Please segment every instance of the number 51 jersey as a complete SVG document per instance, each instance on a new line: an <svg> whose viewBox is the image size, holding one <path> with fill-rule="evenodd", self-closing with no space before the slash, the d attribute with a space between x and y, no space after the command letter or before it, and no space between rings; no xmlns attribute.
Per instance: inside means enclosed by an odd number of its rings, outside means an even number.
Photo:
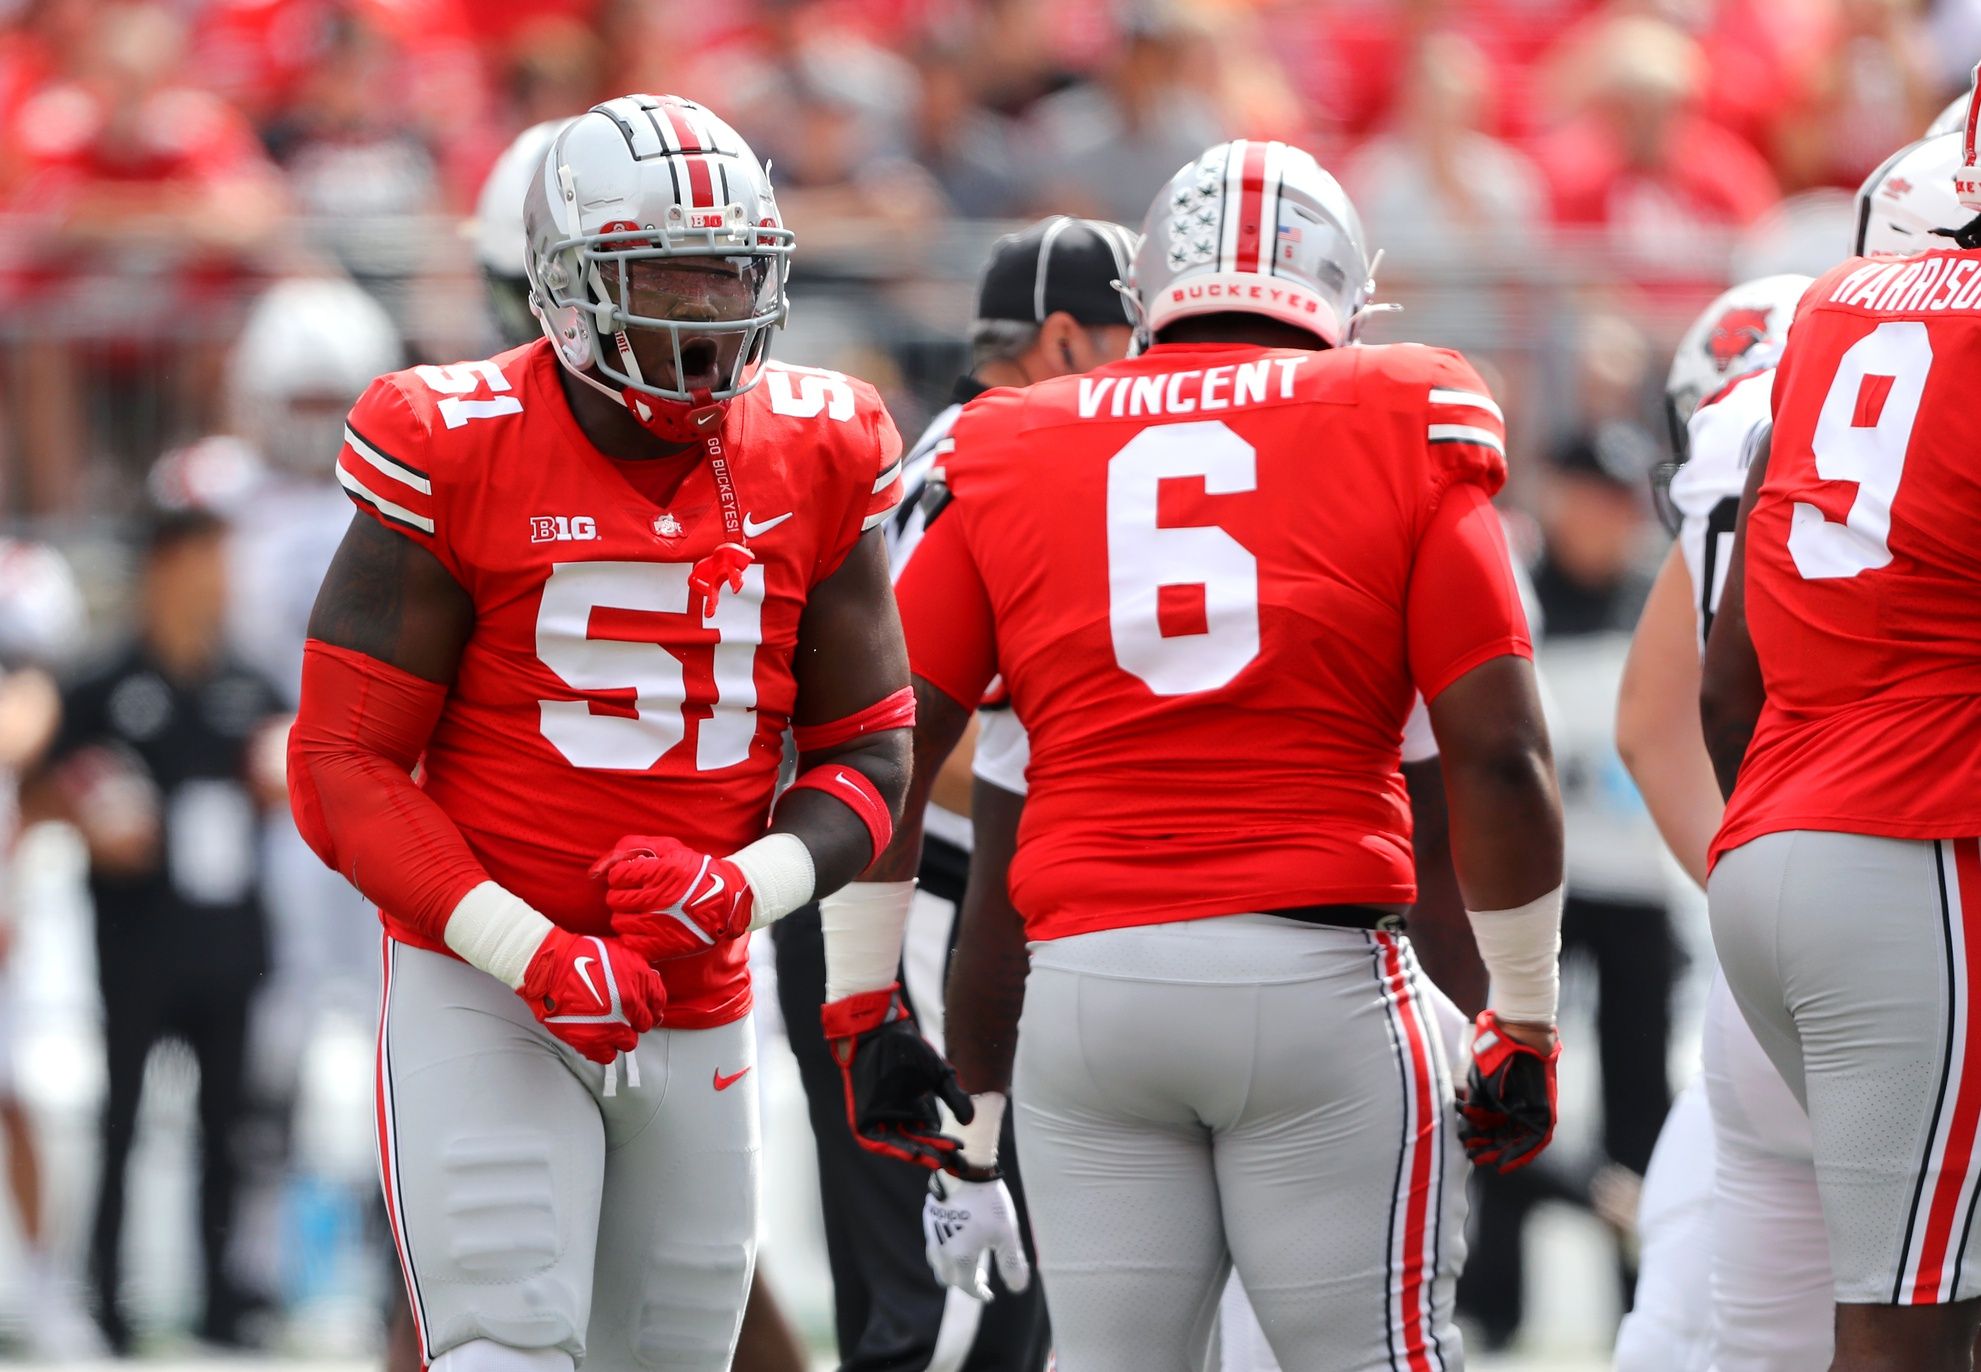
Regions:
<svg viewBox="0 0 1981 1372"><path fill-rule="evenodd" d="M1973 381L1981 367L1981 254L1950 249L1904 258L1851 259L1817 280L1803 297L1775 378L1769 465L1744 535L1745 613L1768 695L1712 852L1716 855L1769 832L1807 828L1918 840L1981 834L1981 427Z"/></svg>
<svg viewBox="0 0 1981 1372"><path fill-rule="evenodd" d="M991 673L1001 669L1031 740L1027 801L1010 887L1034 940L1101 929L1322 903L1405 903L1415 898L1409 803L1398 767L1403 726L1418 690L1428 699L1486 659L1531 649L1492 494L1505 479L1501 414L1473 369L1456 354L1414 345L1310 351L1161 343L1136 358L1020 390L990 391L962 411L941 461L950 496L897 586L914 671L960 703L974 704Z"/></svg>
<svg viewBox="0 0 1981 1372"><path fill-rule="evenodd" d="M704 851L730 852L764 833L797 688L791 666L808 595L900 499L900 440L872 387L831 372L768 363L762 382L729 405L720 439L743 540L726 531L718 466L701 451L641 463L610 460L587 441L567 406L549 343L539 341L485 361L413 368L375 380L351 411L337 477L362 511L429 550L473 598L476 620L422 765L421 785L455 824L492 878L568 930L608 932L603 886L587 877L588 866L626 833L668 834ZM670 1026L703 1028L740 1018L750 1005L743 939L698 956L658 964L668 984ZM756 559L705 620L689 590L695 563L730 541L746 541ZM438 931L414 928L387 909L380 914L393 938L445 953Z"/></svg>

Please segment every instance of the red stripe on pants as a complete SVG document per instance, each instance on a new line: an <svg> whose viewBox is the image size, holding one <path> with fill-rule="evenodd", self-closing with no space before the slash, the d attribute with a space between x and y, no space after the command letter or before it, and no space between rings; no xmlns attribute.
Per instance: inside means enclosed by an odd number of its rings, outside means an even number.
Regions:
<svg viewBox="0 0 1981 1372"><path fill-rule="evenodd" d="M1973 1015L1967 991L1981 973L1981 944L1968 917L1969 911L1981 911L1981 840L1969 838L1952 841L1961 908L1962 962L1954 968L1953 991L1957 1003L1949 1007L1949 1014L1967 1011L1963 1039L1949 1048L1960 1060L1960 1074L1952 1089L1952 1112L1936 1176L1932 1179L1932 1198L1910 1298L1912 1304L1933 1304L1941 1301L1940 1290L1976 1142L1977 1125L1981 1125L1981 1044L1981 1019Z"/></svg>
<svg viewBox="0 0 1981 1372"><path fill-rule="evenodd" d="M1425 1237L1428 1226L1437 1115L1433 1100L1432 1073L1423 1022L1402 965L1400 946L1392 935L1378 935L1385 950L1385 973L1394 1000L1410 1063L1416 1127L1405 1144L1409 1152L1399 1307L1399 1318L1403 1327L1403 1349L1410 1372L1432 1372L1425 1333L1429 1320L1429 1277L1424 1256Z"/></svg>
<svg viewBox="0 0 1981 1372"><path fill-rule="evenodd" d="M391 986L392 940L388 934L381 939L382 963L381 996L375 1067L375 1109L381 1179L389 1225L400 1264L423 1364L431 1362L426 1324L410 1259L397 1193L395 1157L390 1122L386 1042Z"/></svg>

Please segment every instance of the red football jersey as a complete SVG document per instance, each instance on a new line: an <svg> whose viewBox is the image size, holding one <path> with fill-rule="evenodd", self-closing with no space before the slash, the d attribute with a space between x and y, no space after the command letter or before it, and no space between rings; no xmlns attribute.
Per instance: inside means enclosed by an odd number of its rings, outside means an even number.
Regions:
<svg viewBox="0 0 1981 1372"><path fill-rule="evenodd" d="M1768 832L1806 828L1925 840L1981 833L1981 583L1981 422L1969 388L1981 365L1981 253L1948 249L1904 259L1851 259L1818 280L1803 298L1775 379L1773 437L1768 470L1744 537L1746 615L1768 697L1713 849L1714 856Z"/></svg>
<svg viewBox="0 0 1981 1372"><path fill-rule="evenodd" d="M568 408L548 342L540 341L485 361L415 368L377 379L352 409L337 475L362 510L431 551L473 597L477 619L423 762L421 784L460 830L492 878L571 931L602 934L610 927L603 886L586 872L625 833L670 834L699 849L726 854L764 833L797 689L791 666L808 593L900 499L900 440L873 388L835 373L769 363L763 381L730 405L721 437L754 563L706 622L689 598L691 565L727 540L714 465L699 452L654 462L614 462L589 444ZM751 1004L741 939L699 956L664 963L671 1026L706 1027L738 1018ZM445 946L387 910L381 914L394 937L440 952Z"/></svg>
<svg viewBox="0 0 1981 1372"><path fill-rule="evenodd" d="M1415 896L1408 799L1399 770L1400 737L1416 691L1430 697L1491 656L1532 651L1497 516L1488 501L1505 479L1501 415L1474 370L1458 355L1413 345L1282 352L1246 345L1158 345L1140 357L1027 389L990 391L962 411L942 462L951 496L897 586L914 672L969 705L1001 669L1034 750L1011 891L1033 938L1313 903L1408 902Z"/></svg>

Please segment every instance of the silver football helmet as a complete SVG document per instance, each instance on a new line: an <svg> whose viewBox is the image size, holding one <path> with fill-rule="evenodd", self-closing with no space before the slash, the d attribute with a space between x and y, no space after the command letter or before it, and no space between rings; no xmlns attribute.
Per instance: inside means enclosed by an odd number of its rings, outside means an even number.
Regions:
<svg viewBox="0 0 1981 1372"><path fill-rule="evenodd" d="M687 442L720 422L721 408L756 382L772 330L786 319L788 264L795 236L782 226L766 170L737 132L701 105L675 96L629 95L605 102L576 118L554 139L523 204L533 308L564 366L580 379L620 401L645 428L670 441ZM751 311L742 317L685 321L632 313L629 304L634 263L688 260L725 264L750 287ZM692 370L683 356L684 343L733 337L739 340L725 375L706 388L679 385ZM671 339L676 385L667 386L643 375L627 334L636 329L659 331Z"/></svg>
<svg viewBox="0 0 1981 1372"><path fill-rule="evenodd" d="M1131 268L1130 289L1140 308L1142 330L1151 338L1174 320L1207 313L1240 312L1264 315L1311 332L1330 347L1352 342L1373 290L1372 269L1358 213L1336 180L1305 151L1277 141L1237 140L1212 147L1178 172L1156 197L1142 226L1143 241Z"/></svg>
<svg viewBox="0 0 1981 1372"><path fill-rule="evenodd" d="M257 299L231 352L227 370L226 406L228 427L270 462L291 472L320 477L327 473L341 442L345 413L372 379L403 365L401 333L385 309L357 284L337 276L278 280Z"/></svg>
<svg viewBox="0 0 1981 1372"><path fill-rule="evenodd" d="M1955 175L1962 163L1962 132L1955 131L1924 138L1897 151L1867 178L1856 194L1856 231L1852 249L1856 255L1906 255L1953 245L1934 230L1956 230L1973 218L1973 212L1963 208L1955 194Z"/></svg>
<svg viewBox="0 0 1981 1372"><path fill-rule="evenodd" d="M539 336L540 326L530 307L531 290L528 274L528 238L523 229L523 210L529 187L541 171L550 143L570 121L561 119L542 121L522 131L501 154L481 185L470 229L493 320L505 348L524 345Z"/></svg>

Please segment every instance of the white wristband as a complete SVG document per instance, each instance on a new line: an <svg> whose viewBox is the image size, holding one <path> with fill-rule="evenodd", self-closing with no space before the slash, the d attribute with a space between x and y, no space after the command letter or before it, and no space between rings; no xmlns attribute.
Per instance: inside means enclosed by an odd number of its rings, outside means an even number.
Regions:
<svg viewBox="0 0 1981 1372"><path fill-rule="evenodd" d="M493 881L486 881L471 889L454 908L442 933L445 944L466 962L496 978L514 990L520 989L531 960L554 927L545 916Z"/></svg>
<svg viewBox="0 0 1981 1372"><path fill-rule="evenodd" d="M1514 1022L1554 1024L1558 1007L1560 935L1563 889L1559 887L1520 907L1499 911L1467 911L1479 952L1491 980L1490 1003L1503 1019Z"/></svg>
<svg viewBox="0 0 1981 1372"><path fill-rule="evenodd" d="M852 882L820 901L826 979L825 998L829 1002L863 992L883 989L896 981L901 958L903 938L917 883L913 880L898 882Z"/></svg>
<svg viewBox="0 0 1981 1372"><path fill-rule="evenodd" d="M741 870L751 886L754 898L751 931L764 928L807 904L813 897L816 880L814 861L808 847L793 833L775 832L763 836L728 857Z"/></svg>
<svg viewBox="0 0 1981 1372"><path fill-rule="evenodd" d="M962 1145L961 1156L965 1162L976 1168L991 1169L997 1165L1001 1129L1007 1106L1007 1097L1002 1091L972 1094L975 1114L970 1124L957 1124L957 1134Z"/></svg>

